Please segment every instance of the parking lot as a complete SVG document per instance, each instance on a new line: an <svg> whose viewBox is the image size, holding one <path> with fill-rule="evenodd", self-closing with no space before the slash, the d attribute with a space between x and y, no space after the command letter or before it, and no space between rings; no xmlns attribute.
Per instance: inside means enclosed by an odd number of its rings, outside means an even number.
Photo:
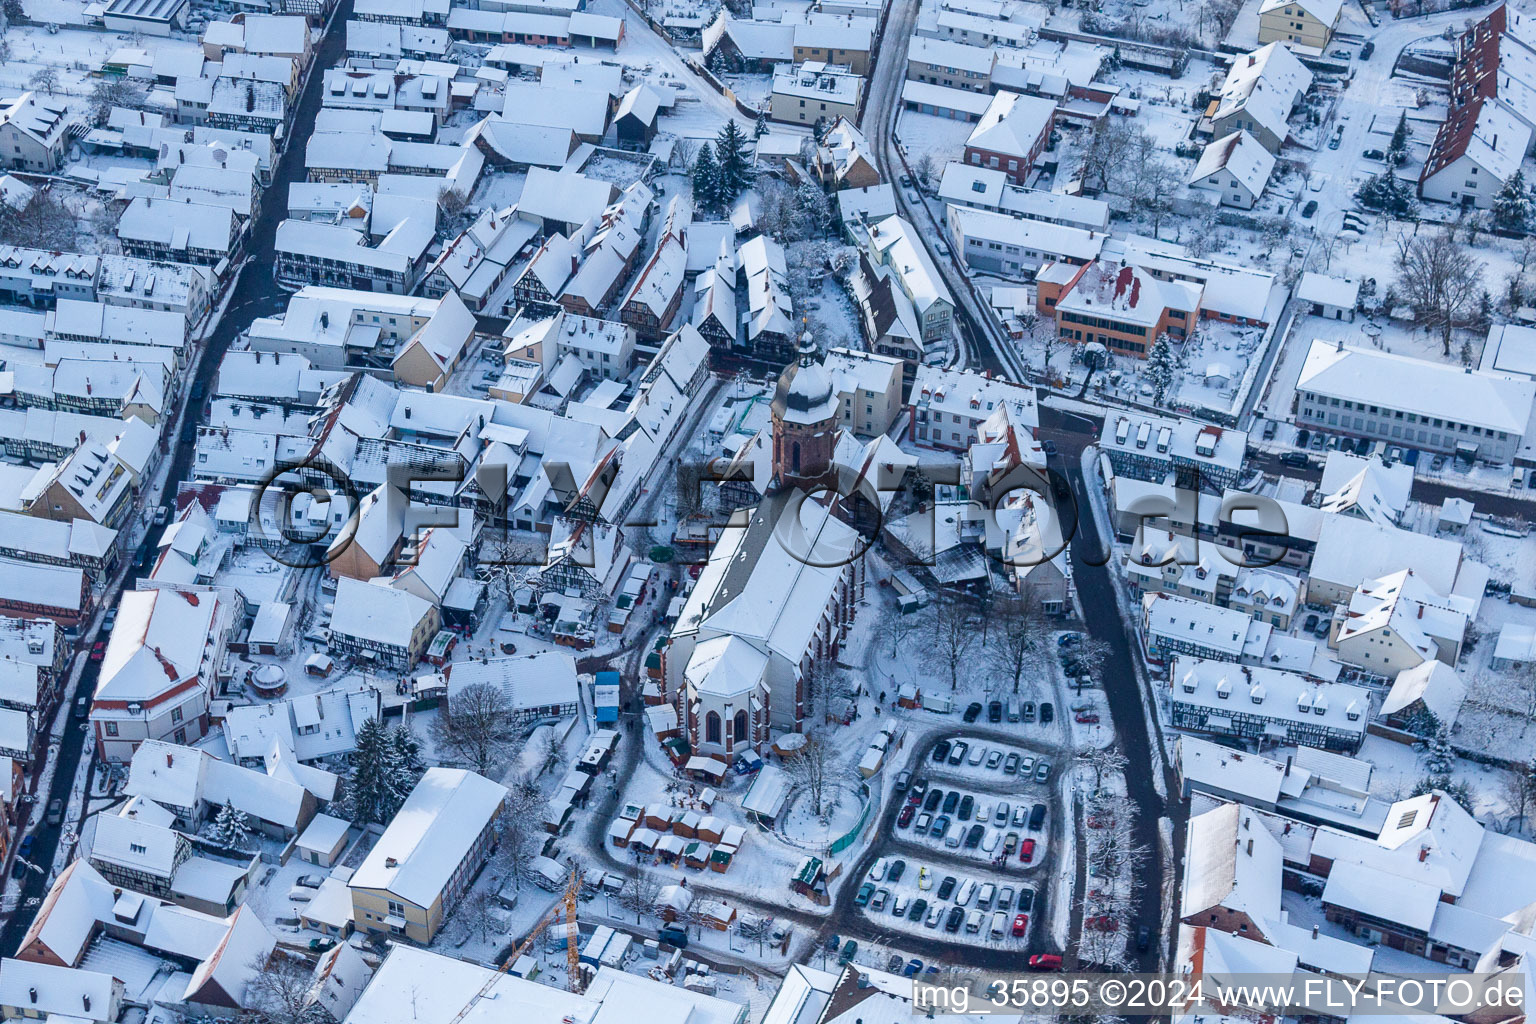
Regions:
<svg viewBox="0 0 1536 1024"><path fill-rule="evenodd" d="M899 801L877 846L878 855L858 882L854 905L874 927L886 932L919 936L933 941L1027 952L1041 948L1049 929L1040 922L1047 910L1054 868L1051 862L1060 828L1053 786L1057 780L1058 756L1043 743L1031 745L1031 733L1044 736L1034 707L1035 722L1006 720L1023 709L1000 702L999 723L990 722L984 706L966 730L937 738L911 761L909 783L896 795Z"/></svg>

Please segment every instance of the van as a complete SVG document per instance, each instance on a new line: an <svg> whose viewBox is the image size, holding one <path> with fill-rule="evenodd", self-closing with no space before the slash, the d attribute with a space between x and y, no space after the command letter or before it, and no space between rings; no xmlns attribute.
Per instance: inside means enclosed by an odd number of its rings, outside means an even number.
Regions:
<svg viewBox="0 0 1536 1024"><path fill-rule="evenodd" d="M956 894L955 901L956 905L962 907L968 905L977 889L976 883L972 880L967 879L960 886Z"/></svg>
<svg viewBox="0 0 1536 1024"><path fill-rule="evenodd" d="M658 939L662 942L673 946L679 949L687 949L689 939L685 930L680 928L666 927L659 930Z"/></svg>
<svg viewBox="0 0 1536 1024"><path fill-rule="evenodd" d="M1007 921L1007 915L1000 911L992 915L990 930L990 937L995 939L1004 938Z"/></svg>
<svg viewBox="0 0 1536 1024"><path fill-rule="evenodd" d="M995 897L996 889L994 884L989 882L982 885L978 892L977 903L978 909L987 910L991 909Z"/></svg>
<svg viewBox="0 0 1536 1024"><path fill-rule="evenodd" d="M1021 722L1021 714L1020 701L1016 698L1007 700L1007 709L1006 716L1008 722L1013 723Z"/></svg>
<svg viewBox="0 0 1536 1024"><path fill-rule="evenodd" d="M1512 480L1512 487L1516 489L1525 487L1525 470L1519 466L1513 469Z"/></svg>
<svg viewBox="0 0 1536 1024"><path fill-rule="evenodd" d="M977 910L971 911L966 920L965 927L967 932L972 934L979 933L983 924L984 916L981 911Z"/></svg>

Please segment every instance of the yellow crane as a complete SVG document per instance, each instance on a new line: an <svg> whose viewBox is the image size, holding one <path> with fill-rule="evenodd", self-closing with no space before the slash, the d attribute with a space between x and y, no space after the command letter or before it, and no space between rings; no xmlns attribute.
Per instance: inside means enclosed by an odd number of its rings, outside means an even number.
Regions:
<svg viewBox="0 0 1536 1024"><path fill-rule="evenodd" d="M569 991L579 993L582 987L579 970L578 927L576 910L581 876L573 864L562 897L533 926L523 941L501 962L496 971L451 1019L448 1024L460 1024L476 1004L486 995L508 968L516 962L543 931L563 910L566 920L566 941Z"/></svg>

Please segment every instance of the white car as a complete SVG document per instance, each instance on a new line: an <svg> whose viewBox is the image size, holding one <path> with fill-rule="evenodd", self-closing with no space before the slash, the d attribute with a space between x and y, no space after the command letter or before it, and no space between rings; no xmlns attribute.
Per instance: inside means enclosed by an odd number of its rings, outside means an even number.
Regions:
<svg viewBox="0 0 1536 1024"><path fill-rule="evenodd" d="M972 766L980 765L987 752L987 748L977 745L972 748L967 758L967 763Z"/></svg>
<svg viewBox="0 0 1536 1024"><path fill-rule="evenodd" d="M870 881L880 881L884 879L887 871L887 862L885 858L878 858L871 867L869 874Z"/></svg>

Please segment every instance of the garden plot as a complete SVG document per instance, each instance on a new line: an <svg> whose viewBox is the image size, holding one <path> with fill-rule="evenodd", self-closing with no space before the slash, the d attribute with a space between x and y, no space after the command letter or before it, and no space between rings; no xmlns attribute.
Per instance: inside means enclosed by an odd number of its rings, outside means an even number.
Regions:
<svg viewBox="0 0 1536 1024"><path fill-rule="evenodd" d="M875 885L874 895L860 911L876 929L995 948L1025 949L1029 939L1029 927L1043 910L1035 887L990 871L925 864L915 858L881 858L862 882ZM952 909L959 906L965 916L954 932L945 928ZM1018 913L1026 913L1025 935L1015 937L1011 930ZM1002 936L992 935L993 915L1004 914ZM967 931L972 912L981 913L979 931ZM898 863L903 866L898 879L893 882L889 875Z"/></svg>
<svg viewBox="0 0 1536 1024"><path fill-rule="evenodd" d="M1043 791L1038 798L1023 794L1015 796L979 793L930 787L919 810L915 810L906 826L899 824L907 815L903 811L892 834L894 838L929 849L943 857L989 865L994 868L1016 872L1032 870L1044 861L1047 851L1049 810L1036 829L1029 828L1033 807L1048 806ZM1006 819L998 820L1005 803Z"/></svg>

